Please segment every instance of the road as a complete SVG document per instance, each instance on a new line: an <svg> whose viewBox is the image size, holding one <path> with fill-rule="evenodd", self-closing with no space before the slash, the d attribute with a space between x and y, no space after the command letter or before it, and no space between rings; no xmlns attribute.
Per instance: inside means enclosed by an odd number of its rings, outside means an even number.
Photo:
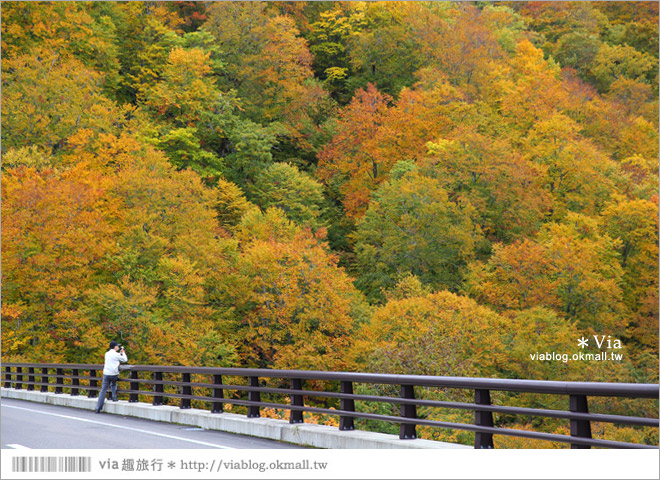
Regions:
<svg viewBox="0 0 660 480"><path fill-rule="evenodd" d="M269 440L203 429L110 414L97 414L91 411L11 399L3 398L1 402L1 448L28 449L224 449L291 449L304 447Z"/></svg>

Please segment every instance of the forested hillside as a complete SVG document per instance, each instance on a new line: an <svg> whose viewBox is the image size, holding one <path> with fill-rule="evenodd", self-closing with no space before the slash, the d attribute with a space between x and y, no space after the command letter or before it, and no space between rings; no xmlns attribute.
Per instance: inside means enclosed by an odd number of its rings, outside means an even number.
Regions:
<svg viewBox="0 0 660 480"><path fill-rule="evenodd" d="M98 363L111 338L126 343L132 363L372 371L557 380L658 382L658 2L2 2L2 359L7 360ZM620 339L621 361L534 361L534 352L577 353L579 337ZM629 427L614 435L647 435ZM591 342L585 352L606 351Z"/></svg>

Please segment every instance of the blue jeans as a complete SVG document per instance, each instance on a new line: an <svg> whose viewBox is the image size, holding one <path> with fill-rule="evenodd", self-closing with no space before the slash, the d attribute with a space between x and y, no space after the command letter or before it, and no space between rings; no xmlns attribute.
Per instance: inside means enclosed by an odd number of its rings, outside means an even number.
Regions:
<svg viewBox="0 0 660 480"><path fill-rule="evenodd" d="M99 396L97 404L97 410L101 410L103 406L105 398L109 385L111 388L112 401L117 401L117 383L119 376L115 375L107 376L109 375L103 375L102 387Z"/></svg>

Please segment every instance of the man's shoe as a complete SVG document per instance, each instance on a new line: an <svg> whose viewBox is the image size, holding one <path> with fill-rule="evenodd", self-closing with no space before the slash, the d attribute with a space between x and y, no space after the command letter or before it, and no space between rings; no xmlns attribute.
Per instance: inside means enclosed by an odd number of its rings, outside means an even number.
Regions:
<svg viewBox="0 0 660 480"><path fill-rule="evenodd" d="M101 413L101 409L100 408L96 408L95 411L97 414Z"/></svg>

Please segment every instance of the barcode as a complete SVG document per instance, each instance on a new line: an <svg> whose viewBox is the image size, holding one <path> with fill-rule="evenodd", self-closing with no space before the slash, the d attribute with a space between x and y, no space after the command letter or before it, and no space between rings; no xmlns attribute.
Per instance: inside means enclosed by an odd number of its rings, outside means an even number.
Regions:
<svg viewBox="0 0 660 480"><path fill-rule="evenodd" d="M12 457L12 472L91 472L91 457L47 457L43 456L33 457Z"/></svg>

